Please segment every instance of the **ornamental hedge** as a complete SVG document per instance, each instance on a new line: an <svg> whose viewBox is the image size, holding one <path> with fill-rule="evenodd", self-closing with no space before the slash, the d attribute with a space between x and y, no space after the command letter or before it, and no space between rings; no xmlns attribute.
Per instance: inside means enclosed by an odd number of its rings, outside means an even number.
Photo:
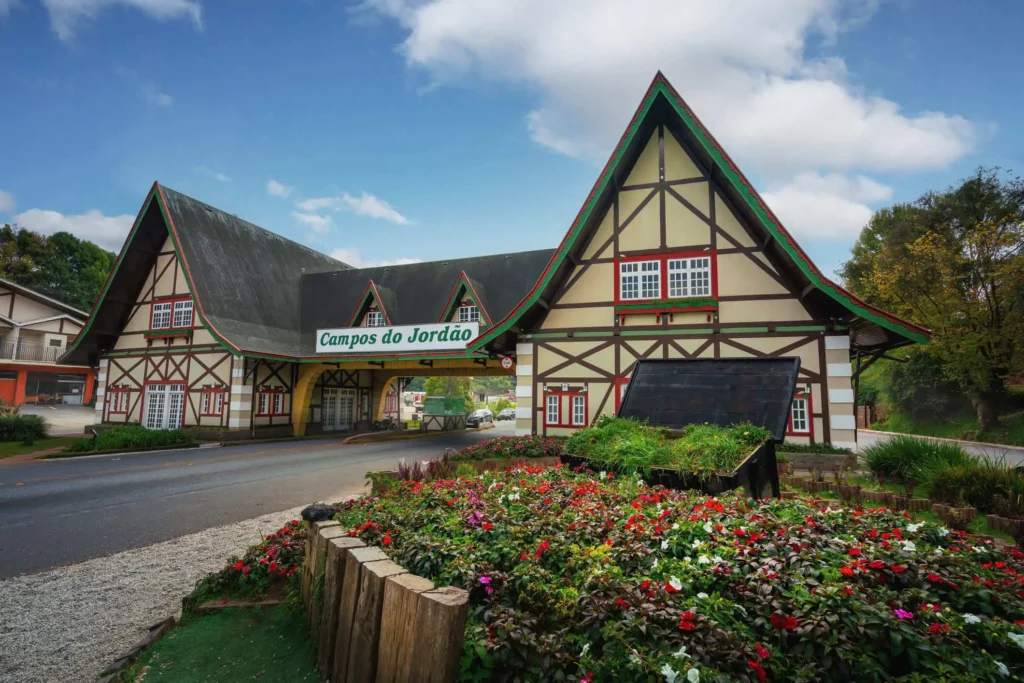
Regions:
<svg viewBox="0 0 1024 683"><path fill-rule="evenodd" d="M525 467L454 480L404 483L381 495L341 503L338 518L350 534L381 548L406 569L443 585L461 586L470 591L471 610L463 656L463 680L468 681L817 681L997 681L1024 675L1024 553L882 509L817 509L799 501L752 502L733 494L717 498L644 486L632 477L588 476L565 469Z"/></svg>
<svg viewBox="0 0 1024 683"><path fill-rule="evenodd" d="M166 448L178 446L192 446L198 443L192 434L179 429L154 430L135 425L131 425L102 430L92 438L75 440L66 450L72 453L85 453L99 451Z"/></svg>

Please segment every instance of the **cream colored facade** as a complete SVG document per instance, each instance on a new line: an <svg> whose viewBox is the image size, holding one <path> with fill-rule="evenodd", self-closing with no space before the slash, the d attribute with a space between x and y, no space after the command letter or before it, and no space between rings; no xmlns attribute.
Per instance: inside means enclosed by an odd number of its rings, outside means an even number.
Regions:
<svg viewBox="0 0 1024 683"><path fill-rule="evenodd" d="M544 320L520 337L517 347L517 433L563 436L605 414L614 414L636 361L641 358L800 357L798 397L809 402L811 416L804 430L788 432L788 442L826 442L854 448L856 438L848 335L814 318L788 280L769 261L754 238L755 231L726 200L724 192L698 166L670 130L658 126L586 244L567 281L551 299ZM693 296L662 297L664 279L669 277L668 262L710 260L709 291ZM649 306L649 298L622 299L623 264L658 264L659 294Z"/></svg>

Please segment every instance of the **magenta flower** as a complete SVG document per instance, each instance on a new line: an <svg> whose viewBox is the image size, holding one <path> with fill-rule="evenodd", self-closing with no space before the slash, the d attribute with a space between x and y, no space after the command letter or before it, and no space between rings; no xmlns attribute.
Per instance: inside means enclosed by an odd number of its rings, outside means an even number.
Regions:
<svg viewBox="0 0 1024 683"><path fill-rule="evenodd" d="M894 612L895 616L900 619L912 619L913 615L912 613L902 609L895 609Z"/></svg>
<svg viewBox="0 0 1024 683"><path fill-rule="evenodd" d="M485 585L490 584L492 579L489 577L483 576L485 577L480 577L479 581L480 583Z"/></svg>

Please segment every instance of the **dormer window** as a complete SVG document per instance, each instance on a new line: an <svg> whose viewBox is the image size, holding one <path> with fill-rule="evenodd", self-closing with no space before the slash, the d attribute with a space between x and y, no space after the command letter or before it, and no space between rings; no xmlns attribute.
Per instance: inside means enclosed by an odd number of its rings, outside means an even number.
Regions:
<svg viewBox="0 0 1024 683"><path fill-rule="evenodd" d="M461 323L480 322L480 314L478 306L471 304L462 304L458 310L458 322Z"/></svg>
<svg viewBox="0 0 1024 683"><path fill-rule="evenodd" d="M368 311L365 316L364 321L364 326L369 327L381 327L385 326L384 315L379 311Z"/></svg>

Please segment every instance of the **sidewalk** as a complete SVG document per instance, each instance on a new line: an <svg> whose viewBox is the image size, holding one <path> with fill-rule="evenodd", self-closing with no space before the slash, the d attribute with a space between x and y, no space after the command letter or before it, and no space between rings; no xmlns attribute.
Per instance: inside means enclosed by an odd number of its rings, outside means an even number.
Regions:
<svg viewBox="0 0 1024 683"><path fill-rule="evenodd" d="M980 456L994 463L1003 462L1008 465L1015 467L1024 465L1024 448L1014 446L957 440L935 437L915 435L909 435L917 438L928 439L940 442L951 442L960 444L967 452ZM857 430L858 446L861 451L866 447L885 440L894 436L909 436L890 432L867 430Z"/></svg>

